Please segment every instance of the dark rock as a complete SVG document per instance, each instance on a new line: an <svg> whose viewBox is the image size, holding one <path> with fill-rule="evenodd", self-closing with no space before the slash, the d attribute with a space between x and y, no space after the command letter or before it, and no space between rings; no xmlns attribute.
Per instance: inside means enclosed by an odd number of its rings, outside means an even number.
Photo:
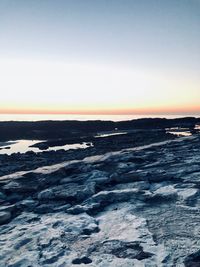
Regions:
<svg viewBox="0 0 200 267"><path fill-rule="evenodd" d="M72 263L73 264L77 265L84 264L88 264L92 263L92 260L90 258L86 257L81 257L83 258L78 258L73 260Z"/></svg>
<svg viewBox="0 0 200 267"><path fill-rule="evenodd" d="M185 267L199 267L200 265L200 250L196 252L192 254L191 254L188 256L186 258L184 262L185 263Z"/></svg>
<svg viewBox="0 0 200 267"><path fill-rule="evenodd" d="M111 180L117 183L128 183L140 181L145 180L146 180L148 179L142 176L136 172L134 171L129 172L121 174L115 173L114 172L111 176Z"/></svg>
<svg viewBox="0 0 200 267"><path fill-rule="evenodd" d="M7 201L12 202L10 203L15 203L22 200L23 199L23 195L18 194L14 193L11 193L11 194L7 196Z"/></svg>
<svg viewBox="0 0 200 267"><path fill-rule="evenodd" d="M0 192L0 199L1 201L5 201L6 199L6 195L4 193Z"/></svg>
<svg viewBox="0 0 200 267"><path fill-rule="evenodd" d="M147 252L143 251L143 248L139 243L135 242L127 242L116 240L110 240L103 242L103 244L100 244L100 247L95 248L95 251L98 251L102 253L110 254L114 255L119 258L127 258L132 259L143 260L152 257L154 254Z"/></svg>
<svg viewBox="0 0 200 267"><path fill-rule="evenodd" d="M34 210L34 208L38 205L38 201L36 201L32 199L26 199L22 201L19 201L17 204L17 206L19 209L29 211L29 212Z"/></svg>
<svg viewBox="0 0 200 267"><path fill-rule="evenodd" d="M12 181L5 185L3 188L4 189L6 193L24 193L26 194L30 192L36 192L39 186L37 182L31 181L24 181L24 178L23 181Z"/></svg>
<svg viewBox="0 0 200 267"><path fill-rule="evenodd" d="M11 213L8 211L1 211L0 214L0 225L3 224L7 223L11 218Z"/></svg>
<svg viewBox="0 0 200 267"><path fill-rule="evenodd" d="M55 203L51 204L42 204L38 206L35 209L34 207L34 212L41 214L51 213L55 212L59 212L63 211L63 212L69 209L72 206L69 204L63 204L63 205L60 203Z"/></svg>
<svg viewBox="0 0 200 267"><path fill-rule="evenodd" d="M11 212L11 213L15 211L16 209L16 205L2 205L0 208L0 212Z"/></svg>

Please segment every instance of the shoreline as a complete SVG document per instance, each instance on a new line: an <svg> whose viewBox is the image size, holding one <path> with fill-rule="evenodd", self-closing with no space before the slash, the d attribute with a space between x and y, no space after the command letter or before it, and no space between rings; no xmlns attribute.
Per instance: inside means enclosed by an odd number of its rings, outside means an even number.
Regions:
<svg viewBox="0 0 200 267"><path fill-rule="evenodd" d="M115 121L99 121L101 120L93 121L52 121L24 122L14 121L4 122L0 122L0 142L12 140L19 140L21 139L34 140L67 139L80 139L87 136L96 135L100 132L110 131L114 132L117 128L118 131L135 130L139 130L162 129L176 127L187 128L195 130L195 125L200 123L200 118L187 117L185 118L168 119L162 118L157 118L141 119L125 121L113 122Z"/></svg>
<svg viewBox="0 0 200 267"><path fill-rule="evenodd" d="M61 114L49 114L51 115L45 114L0 114L0 121L8 122L9 121L28 121L32 122L41 121L61 121L72 120L85 121L90 120L115 121L123 121L140 119L147 118L145 119L154 118L162 118L171 119L189 117L194 117L198 118L200 117L200 113L192 113L188 114L170 114L172 115L166 114L146 114L140 115L142 114L134 115L116 115L118 114L112 115L85 115L65 114L67 115Z"/></svg>

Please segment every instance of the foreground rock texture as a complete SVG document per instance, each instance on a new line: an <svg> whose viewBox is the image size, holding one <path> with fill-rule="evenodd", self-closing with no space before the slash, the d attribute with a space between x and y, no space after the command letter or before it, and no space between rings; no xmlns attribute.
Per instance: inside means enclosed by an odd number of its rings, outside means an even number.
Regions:
<svg viewBox="0 0 200 267"><path fill-rule="evenodd" d="M182 138L153 145L97 156L62 164L33 172L24 173L0 178L0 266L14 267L19 266L23 267L52 266L58 267L77 266L128 267L133 266L140 267L200 266L200 175L200 137L197 135L186 138Z"/></svg>

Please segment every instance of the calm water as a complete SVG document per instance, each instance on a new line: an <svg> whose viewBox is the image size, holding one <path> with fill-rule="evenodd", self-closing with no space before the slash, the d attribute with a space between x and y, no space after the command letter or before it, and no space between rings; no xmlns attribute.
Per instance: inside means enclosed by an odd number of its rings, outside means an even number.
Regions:
<svg viewBox="0 0 200 267"><path fill-rule="evenodd" d="M193 134L189 131L168 131L166 132L177 136L190 136Z"/></svg>
<svg viewBox="0 0 200 267"><path fill-rule="evenodd" d="M98 138L109 137L109 136L122 135L129 133L127 132L107 132L103 133L100 133L94 137Z"/></svg>
<svg viewBox="0 0 200 267"><path fill-rule="evenodd" d="M80 148L83 149L93 145L91 144L93 143L87 144L89 143L75 144L70 144L62 146L56 146L47 148L49 149L43 150L42 150L36 147L29 147L39 142L42 142L42 140L17 140L15 141L11 141L7 142L4 144L0 144L0 154L5 154L10 155L14 153L25 153L29 151L32 151L36 153L44 151L56 151L62 149L67 150L72 149L76 149Z"/></svg>
<svg viewBox="0 0 200 267"><path fill-rule="evenodd" d="M193 114L187 115L189 114L177 115L148 115L98 115L54 115L50 114L52 115L27 114L23 115L24 114L0 114L0 121L31 121L52 120L78 120L82 121L89 120L105 120L120 121L136 119L143 118L168 118L170 119L175 118L188 117L186 116L200 117L200 114Z"/></svg>

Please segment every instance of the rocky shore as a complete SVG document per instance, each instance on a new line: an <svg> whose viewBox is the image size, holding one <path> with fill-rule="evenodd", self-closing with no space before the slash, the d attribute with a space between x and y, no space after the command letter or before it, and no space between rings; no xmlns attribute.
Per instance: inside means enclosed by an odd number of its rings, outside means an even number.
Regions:
<svg viewBox="0 0 200 267"><path fill-rule="evenodd" d="M35 153L31 151L23 154L19 153L15 153L10 155L0 154L0 176L8 174L19 171L30 170L42 166L50 165L66 161L77 159L84 159L85 157L98 155L113 151L117 151L121 149L143 145L150 144L154 142L158 142L166 140L170 140L176 138L173 135L165 133L165 131L158 130L156 131L143 131L139 130L141 131L130 133L123 135L109 136L101 138L96 138L92 136L88 140L92 145L85 149L75 149L66 150L62 149L55 151L42 151L38 153ZM58 139L54 139L54 141L39 142L34 146L39 147L44 145L47 147L53 142L56 146L62 141ZM66 140L64 141L61 142L66 142Z"/></svg>
<svg viewBox="0 0 200 267"><path fill-rule="evenodd" d="M0 267L37 267L41 266L50 267L86 266L115 267L172 267L177 266L200 267L200 135L196 134L186 137L175 137L170 135L145 133L147 135L130 144L132 136L114 136L103 139L95 146L84 150L48 152L19 154L1 157L0 196Z"/></svg>

